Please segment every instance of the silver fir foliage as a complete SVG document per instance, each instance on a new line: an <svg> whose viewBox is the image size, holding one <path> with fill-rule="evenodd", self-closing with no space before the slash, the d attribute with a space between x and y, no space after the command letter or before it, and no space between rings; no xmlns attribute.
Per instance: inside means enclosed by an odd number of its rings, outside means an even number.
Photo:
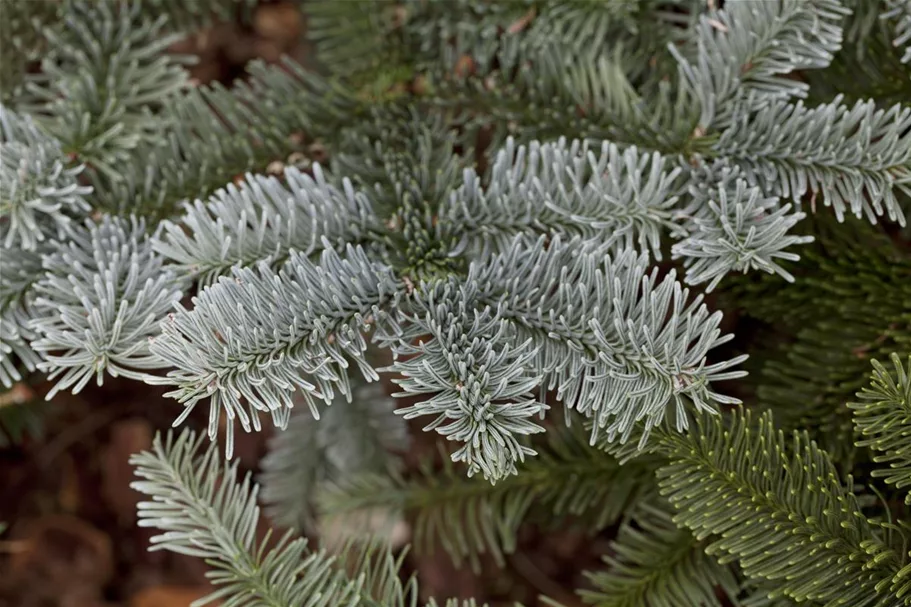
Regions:
<svg viewBox="0 0 911 607"><path fill-rule="evenodd" d="M101 0L97 2L70 2L67 8L66 27L46 29L50 51L42 58L41 72L27 80L25 94L18 104L34 115L43 128L61 142L66 150L74 153L110 180L120 180L121 167L135 150L144 144L159 140L161 129L168 127L167 115L157 111L189 84L189 75L182 66L189 58L165 54L166 49L181 37L166 31L167 18L163 15L153 20L143 13L142 3L134 1Z"/></svg>
<svg viewBox="0 0 911 607"><path fill-rule="evenodd" d="M262 540L256 535L261 512L257 502L259 488L248 474L241 479L237 461L227 464L222 461L214 444L203 449L203 439L186 430L177 436L156 437L150 450L131 457L138 479L131 486L148 498L138 505L140 527L156 528L160 533L152 538L152 549L169 551L205 559L211 568L206 575L216 590L198 604L208 604L219 598L226 607L342 607L414 607L418 606L419 588L413 577L402 580L400 572L404 555L397 557L388 549L375 542L348 545L337 555L308 548L307 540L289 531L271 544L272 531ZM450 599L444 603L446 607L478 607L474 601ZM439 607L437 601L431 598L424 607Z"/></svg>
<svg viewBox="0 0 911 607"><path fill-rule="evenodd" d="M464 183L452 196L448 218L478 243L473 247L482 258L490 247L497 251L506 248L517 232L535 236L542 233L557 233L602 239L616 250L634 247L649 252L657 259L661 259L661 239L663 232L676 230L672 219L672 210L678 201L680 168L671 168L659 154L640 153L634 146L623 150L605 141L598 151L580 140L568 141L564 138L552 143L531 142L528 146L518 144L510 137L503 149L496 154L486 185L472 169L465 169Z"/></svg>
<svg viewBox="0 0 911 607"><path fill-rule="evenodd" d="M320 166L315 164L312 177L293 167L286 168L283 175L283 183L276 177L262 175L247 175L245 181L238 186L231 184L218 191L206 202L198 201L186 205L184 214L178 222L164 221L162 234L153 242L156 250L169 259L178 271L189 277L197 278L202 285L210 284L236 266L252 266L264 259L274 266L280 266L293 249L307 255L318 253L327 239L335 250L343 250L346 243L360 240L378 221L372 211L369 200L346 180L337 188L327 180Z"/></svg>
<svg viewBox="0 0 911 607"><path fill-rule="evenodd" d="M593 419L592 442L603 432L609 441L626 442L638 426L640 448L648 439L649 431L670 415L679 430L687 428L686 409L715 411L715 403L739 402L712 390L712 383L744 376L746 372L734 370L747 356L709 364L705 361L709 351L733 338L720 332L721 313L710 313L701 296L691 298L672 272L661 279L656 268L650 269L648 256L628 249L612 257L602 245L576 239L565 242L558 236L548 243L543 237L529 247L517 239L514 247L479 267L480 300L496 306L500 316L509 319L515 328L517 344L531 338L536 350L533 369L542 376L541 387L557 391L557 399Z"/></svg>
<svg viewBox="0 0 911 607"><path fill-rule="evenodd" d="M542 418L547 407L531 394L541 378L528 372L536 354L532 340L516 341L511 336L510 324L498 310L479 306L477 287L470 279L464 287L454 282L422 286L421 293L415 297L416 309L413 314L401 319L400 324L408 326L394 350L396 356L406 356L406 361L398 361L388 369L403 377L394 381L405 390L396 396L429 393L432 397L399 410L406 419L429 415L435 417L425 428L464 445L451 454L452 461L466 463L469 477L479 471L492 482L516 472L516 464L537 453L523 442L523 437L545 431L533 418Z"/></svg>
<svg viewBox="0 0 911 607"><path fill-rule="evenodd" d="M907 597L905 556L885 522L867 520L817 448L798 437L791 455L766 418L757 431L711 414L738 400L717 391L717 382L742 377L743 355L720 361L721 318L655 262L667 252L686 269L685 283L713 290L730 272L765 271L785 277L807 238L790 233L810 212L905 222L911 185L911 109L874 100L807 102L806 70L821 78L847 41L857 47L878 26L911 62L909 0L726 0L641 0L626 3L416 1L352 16L352 3L307 2L321 58L351 78L352 90L294 64L250 67L250 78L231 86L190 87L183 59L163 52L174 32L230 15L250 3L66 0L57 10L36 12L26 28L18 7L0 28L4 42L14 27L16 56L43 58L40 75L13 65L28 86L2 93L22 116L3 107L0 300L0 383L8 386L38 367L57 383L49 396L114 374L171 386L186 416L207 403L212 438L227 415L227 453L231 455L234 426L257 431L266 412L281 429L265 477L267 501L279 522L304 527L313 492L362 466L385 463L385 450L412 417L455 444L447 456L501 488L548 456L535 437L550 421L551 396L586 417L581 425L592 446L617 454L626 472L645 451L672 457L659 475L682 524L699 534L698 542L660 516L640 520L641 535L626 521L614 570L646 564L657 548L679 547L684 580L655 596L713 603L715 581L730 589L736 584L698 549L700 541L743 567L743 589L763 583L756 596L884 605ZM210 448L197 460L204 441L186 433L139 456L142 523L161 529L160 546L209 559L227 605L417 605L416 586L397 581L398 560L386 552L354 552L356 576L290 536L271 552L254 540L257 489ZM500 493L510 528L483 516L475 541L510 544L532 497L549 494L538 486L519 494ZM256 172L309 146L330 149L331 168L263 177ZM748 503L734 538L729 513L699 492L714 485ZM780 534L791 524L778 552L743 540L743 524ZM743 452L792 463L779 488ZM396 413L376 381L381 373L392 374L409 402ZM382 368L366 355L371 341L394 353L394 363ZM359 81L363 65L389 67L375 81ZM796 485L808 468L822 470L824 483ZM202 288L189 305L177 303L192 279ZM554 502L580 497L562 484ZM616 495L619 473L600 488Z"/></svg>
<svg viewBox="0 0 911 607"><path fill-rule="evenodd" d="M9 388L17 381L23 380L23 375L20 371L17 361L29 372L37 369L40 359L27 342L34 336L26 325L27 317L21 309L8 309L0 312L0 385Z"/></svg>
<svg viewBox="0 0 911 607"><path fill-rule="evenodd" d="M38 367L56 381L47 398L64 389L79 392L93 377L100 386L105 374L140 380L149 379L149 370L162 368L162 360L151 353L148 342L158 331L158 323L181 297L184 284L153 251L143 221L134 218L124 219L105 216L97 224L88 219L82 229L74 229L68 241L57 243L56 251L43 258L45 274L34 286L35 297L30 306L31 320L28 327L38 335L31 345L43 358Z"/></svg>
<svg viewBox="0 0 911 607"><path fill-rule="evenodd" d="M806 96L808 88L806 84L786 76L797 70L815 69L827 66L842 43L842 21L849 12L839 0L729 0L722 10L715 10L703 15L695 28L696 53L692 59L687 58L672 44L668 48L678 61L683 85L701 107L700 128L723 128L729 124L737 106L745 102L753 109L759 109L771 101Z"/></svg>
<svg viewBox="0 0 911 607"><path fill-rule="evenodd" d="M898 196L911 194L911 108L898 105L880 109L873 100L860 101L848 107L839 96L830 103L811 108L801 103L772 102L756 113L739 111L730 128L721 133L713 148L714 153L740 168L745 180L761 188L765 194L799 202L810 192L812 204L831 207L840 221L848 211L858 217L864 216L873 224L882 216L904 225L906 217Z"/></svg>
<svg viewBox="0 0 911 607"><path fill-rule="evenodd" d="M43 274L42 257L53 248L46 239L37 250L5 249L0 250L0 328L0 383L8 387L14 382L23 378L22 370L29 372L36 370L41 359L28 343L36 336L28 327L30 318L29 305L34 296L33 286Z"/></svg>
<svg viewBox="0 0 911 607"><path fill-rule="evenodd" d="M84 167L80 165L72 165L66 158L58 141L40 131L30 116L17 113L0 104L0 232L3 247L8 250L14 248L33 252L45 240L62 236L71 219L71 215L87 211L90 207L84 198L92 189L80 184L77 179Z"/></svg>
<svg viewBox="0 0 911 607"><path fill-rule="evenodd" d="M701 176L695 178L689 187L689 205L678 212L676 218L683 221L687 236L673 245L672 254L675 259L682 259L686 270L686 282L693 285L708 282L706 291L712 291L729 272L746 272L750 270L759 270L780 275L791 283L795 279L777 260L797 261L800 256L785 249L813 241L813 237L789 235L788 231L807 215L802 212L792 212L792 204L781 205L778 199L764 196L761 189L751 185L740 177L737 168L722 167L719 171L708 170L709 180Z"/></svg>
<svg viewBox="0 0 911 607"><path fill-rule="evenodd" d="M174 98L159 111L164 124L173 125L158 134L156 139L135 150L126 162L119 164L117 180L98 180L95 198L96 206L121 213L136 210L158 216L176 213L184 202L207 197L238 176L254 170L261 170L277 158L285 158L301 146L294 143L303 131L314 138L337 129L357 109L349 92L309 71L289 59L285 59L278 65L268 65L260 61L253 61L247 69L248 77L229 88L219 83L190 88Z"/></svg>
<svg viewBox="0 0 911 607"><path fill-rule="evenodd" d="M911 62L911 0L885 0L888 10L881 14L882 20L894 21L895 37L893 41L893 45L900 48L904 47L903 54L901 60L905 63Z"/></svg>
<svg viewBox="0 0 911 607"><path fill-rule="evenodd" d="M350 357L370 381L379 377L363 356L367 345L363 332L386 315L379 309L396 294L396 283L387 267L370 260L362 249L349 246L343 258L326 243L318 264L301 253L294 252L278 274L262 263L254 268L238 268L194 297L192 310L181 307L161 323L161 335L152 340L151 351L172 370L167 377L148 380L176 386L169 394L186 407L176 424L183 420L201 400L210 399L209 435L214 438L222 412L228 417L227 454L233 453L233 425L237 420L246 431L261 429L259 414L267 411L277 427L285 428L293 403L290 396L299 389L307 405L318 418L317 400L331 401L336 391L350 396L348 373Z"/></svg>
<svg viewBox="0 0 911 607"><path fill-rule="evenodd" d="M253 268L237 267L200 293L190 310L181 309L162 325L163 334L151 349L176 371L152 381L177 385L170 394L186 406L183 419L199 401L210 398L210 432L213 437L221 410L247 430L259 429L258 411L269 412L278 427L286 425L293 392L299 388L316 416L316 400L331 400L336 390L348 395L348 355L368 379L377 379L376 371L363 360L370 325L381 322L373 338L400 355L417 356L385 370L404 375L404 392L429 394L431 398L401 411L409 417L434 416L428 427L463 445L452 456L493 481L514 472L516 463L533 453L522 437L541 430L532 420L546 409L530 394L535 388L556 389L558 399L595 419L593 441L602 430L612 440L627 441L637 424L645 424L640 443L669 411L679 429L686 428L686 408L714 410L714 402L734 402L711 389L711 383L743 375L733 369L743 358L706 365L707 352L728 340L718 332L719 314L710 314L698 298L692 302L672 275L663 280L649 271L649 252L657 255L661 228L675 229L667 198L680 171L665 172L660 157L604 145L600 158L580 144L530 147L535 169L525 169L525 147L506 152L494 175L489 198L470 171L465 172L467 186L453 191L428 176L407 186L441 201L437 220L419 206L403 207L401 219L387 227L408 237L407 264L468 255L469 267L464 280L427 266L418 285L403 270L373 259L376 248L349 247L349 261L344 261L325 237L319 263L311 260L308 247L274 269L268 257ZM580 227L576 230L547 229L541 237L519 219L506 219L494 245L483 245L490 222L483 216L447 249L433 251L445 241L425 234L426 221L438 232L458 230L476 202L460 205L462 197L486 202L490 212L508 216L518 201L531 199L537 215ZM382 200L387 187L402 191L392 176L386 186L378 182L374 196ZM639 255L624 246L634 242L647 251ZM473 231L482 244L465 246ZM405 169L393 148L394 167ZM229 429L227 451L231 454L233 437ZM217 238L206 238L212 254ZM173 226L171 234L175 242L182 238ZM618 237L601 237L613 228ZM349 201L359 195L349 189Z"/></svg>

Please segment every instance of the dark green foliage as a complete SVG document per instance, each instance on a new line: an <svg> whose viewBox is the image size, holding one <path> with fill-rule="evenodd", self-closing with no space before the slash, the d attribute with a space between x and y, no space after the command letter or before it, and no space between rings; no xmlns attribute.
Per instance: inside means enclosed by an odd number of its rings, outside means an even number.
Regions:
<svg viewBox="0 0 911 607"><path fill-rule="evenodd" d="M735 597L739 593L740 584L731 567L720 564L705 552L706 542L696 540L688 530L675 525L664 504L657 506L644 503L636 507L633 519L624 523L611 547L613 554L604 557L606 571L586 574L595 590L585 590L580 593L585 603L601 607L639 607L645 605L656 607L675 607L682 605L697 607L719 607L723 604L716 593L716 587L720 587L728 597Z"/></svg>
<svg viewBox="0 0 911 607"><path fill-rule="evenodd" d="M911 603L906 567L908 555L887 544L884 529L864 514L850 478L843 482L827 454L802 431L789 436L774 427L770 413L756 417L748 412L733 412L729 426L721 416L701 417L697 430L685 435L669 434L662 438L663 449L670 462L657 471L661 493L678 511L673 521L692 530L696 538L710 540L705 551L723 563L737 561L748 577L774 583L771 595L789 597L798 601L810 600L826 606L885 607Z"/></svg>
<svg viewBox="0 0 911 607"><path fill-rule="evenodd" d="M893 352L891 358L894 368L894 373L874 358L872 364L874 369L870 385L857 394L859 401L848 404L853 411L855 427L862 438L857 444L862 447L867 447L875 452L874 462L889 465L887 469L873 470L873 477L884 477L886 482L895 485L898 490L911 485L911 453L908 446L908 441L911 434L911 357L903 367L901 357ZM911 504L911 494L905 497L906 504Z"/></svg>
<svg viewBox="0 0 911 607"><path fill-rule="evenodd" d="M902 61L902 50L893 45L889 29L885 22L874 24L873 31L858 40L849 40L835 56L831 65L824 69L808 73L812 101L827 102L839 94L845 95L850 102L871 97L884 107L907 100L911 94L911 63ZM873 1L858 0L859 4L876 5Z"/></svg>
<svg viewBox="0 0 911 607"><path fill-rule="evenodd" d="M870 359L887 357L891 352L908 348L911 341L911 255L904 245L894 242L875 228L856 220L840 224L822 217L803 228L816 236L816 243L804 249L801 261L786 267L795 274L796 285L785 288L783 279L771 276L741 280L726 295L746 314L762 320L779 341L764 352L756 353L762 364L754 380L759 404L774 410L778 424L786 430L805 428L840 462L850 463L853 458L854 443L851 415L846 404L865 383Z"/></svg>

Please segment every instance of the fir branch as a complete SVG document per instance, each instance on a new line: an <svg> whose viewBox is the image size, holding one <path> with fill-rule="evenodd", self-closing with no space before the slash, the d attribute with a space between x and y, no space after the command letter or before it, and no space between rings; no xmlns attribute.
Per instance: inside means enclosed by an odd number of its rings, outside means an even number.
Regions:
<svg viewBox="0 0 911 607"><path fill-rule="evenodd" d="M863 514L849 478L844 486L827 455L804 433L795 432L790 440L773 426L771 415L766 412L754 424L752 414L736 411L728 428L719 417L702 417L695 431L688 434L668 433L661 439L671 462L657 471L662 493L676 508L675 522L692 530L698 540L712 538L705 551L723 563L737 560L748 577L777 583L773 595L790 597L797 601L813 600L827 606L880 607L908 604L905 555L889 547L882 538L882 529Z"/></svg>
<svg viewBox="0 0 911 607"><path fill-rule="evenodd" d="M189 81L188 73L180 66L188 59L165 54L164 50L180 37L165 33L166 16L147 20L138 1L130 4L109 0L98 2L72 2L67 5L67 27L46 29L50 52L42 59L41 72L30 79L26 86L29 98L22 100L21 107L34 115L44 129L60 141L65 152L73 155L112 181L120 179L123 164L129 161L133 152L145 145L157 145L162 128L169 128L169 114L160 112Z"/></svg>
<svg viewBox="0 0 911 607"><path fill-rule="evenodd" d="M310 31L344 87L295 65L254 66L246 83L188 89L180 58L161 56L170 34L253 5L212 0L66 1L51 9L15 7L0 33L16 59L0 71L21 75L49 42L44 67L23 99L56 140L3 109L0 383L12 385L36 365L74 391L107 372L171 385L185 417L210 396L210 437L226 412L230 455L236 417L247 430L260 427L260 411L285 426L292 405L337 400L318 425L305 412L280 439L268 468L268 502L282 520L299 525L313 492L323 492L321 507L339 511L388 506L415 516L421 550L437 544L475 565L486 552L502 563L522 522L576 516L597 530L649 499L656 454L670 457L658 474L681 528L647 505L623 525L607 572L590 598L610 604L715 604L718 589L752 607L812 602L829 607L911 606L906 525L867 516L882 505L842 483L833 466L850 462L852 422L845 398L867 370L866 358L904 349L911 336L907 255L897 247L866 247L873 239L814 248L800 261L788 248L805 242L803 196L845 214L904 221L911 188L911 108L883 105L906 88L910 51L879 48L909 43L908 0L727 0L720 10L704 0L441 2L403 0L392 5L312 2ZM197 461L202 441L186 434L139 456L144 524L162 529L161 547L210 559L227 605L417 605L417 585L398 581L400 561L381 549L352 550L351 570L287 536L272 552L255 539L257 489L218 459L214 445ZM777 275L758 281L765 303L737 302L791 339L763 368L758 404L783 411L783 426L808 426L790 441L764 417L709 415L735 399L716 393L714 382L742 377L741 357L718 361L716 347L728 342L719 316L649 261L661 256L664 231L680 239L671 252L688 270L687 281L714 287L727 273L757 268ZM902 490L911 484L901 433L911 371L894 358L898 380L879 364L853 419L884 468L872 473ZM430 416L429 429L457 442L439 473L408 480L377 472L405 417ZM398 355L390 370L411 400L395 419L387 402L350 402L352 362L369 381L379 378L365 350L369 337ZM540 448L535 440L549 392L585 416L579 441ZM288 170L285 181L247 174L322 145L332 150L333 170L350 182ZM156 322L180 296L176 270L204 283L192 307ZM840 97L817 108L791 102L819 82L814 99L845 89L862 101L850 108ZM471 164L511 134L487 178ZM80 225L88 203L123 215ZM148 235L135 215L170 219L163 234ZM744 598L734 596L733 562L745 571ZM499 484L458 474L454 459ZM857 63L834 59L844 36ZM680 172L691 175L689 196L680 205ZM147 373L163 364L174 368L165 379ZM856 233L840 225L845 242Z"/></svg>
<svg viewBox="0 0 911 607"><path fill-rule="evenodd" d="M835 315L821 318L797 334L797 338L769 357L758 376L758 404L775 412L783 429L806 429L836 463L849 470L855 456L855 436L848 404L854 393L862 387L870 358L884 356L907 343L911 337L911 318L898 319L892 325L881 322L883 317L872 316L862 321L849 317ZM875 313L867 310L858 309L859 314ZM794 398L804 404L794 408Z"/></svg>
<svg viewBox="0 0 911 607"><path fill-rule="evenodd" d="M673 259L682 259L687 270L686 281L689 285L710 281L706 291L712 291L729 272L745 272L755 269L780 275L789 282L794 282L794 277L776 260L799 261L799 255L784 250L790 246L812 242L812 236L788 235L788 231L806 215L801 212L790 213L791 204L780 206L777 198L765 197L759 187L752 187L739 176L739 170L724 168L710 179L696 178L689 188L690 202L676 214L676 218L685 219L686 237L673 245L672 252Z"/></svg>
<svg viewBox="0 0 911 607"><path fill-rule="evenodd" d="M261 461L262 473L260 479L268 516L279 525L304 531L314 531L314 501L318 491L324 487L363 473L381 473L399 468L399 458L392 452L405 452L409 446L409 435L401 417L394 415L394 401L385 394L379 382L368 384L364 383L354 386L350 402L338 395L330 406L323 410L318 421L306 413L292 415L287 428L271 438L268 454Z"/></svg>
<svg viewBox="0 0 911 607"><path fill-rule="evenodd" d="M48 241L43 241L38 251L26 251L19 249L2 250L2 262L0 262L0 384L8 386L22 378L19 369L19 362L23 365L26 371L34 371L42 358L34 352L29 343L36 335L28 328L29 314L29 304L34 298L33 286L44 274L42 258L54 249Z"/></svg>
<svg viewBox="0 0 911 607"><path fill-rule="evenodd" d="M176 423L182 422L199 401L211 397L209 435L215 437L222 408L231 423L237 418L245 430L260 429L259 412L270 412L276 426L285 427L292 404L291 396L298 388L314 415L318 417L314 397L330 402L336 389L350 395L346 370L349 366L346 356L354 360L370 381L379 378L363 357L366 344L362 331L369 330L374 322L385 323L389 320L380 308L395 296L398 286L388 267L371 261L361 248L348 247L345 259L325 244L318 265L295 251L277 275L265 263L253 268L234 268L232 277L223 277L194 298L192 311L181 306L161 324L162 334L151 342L151 351L172 368L167 378L147 380L177 386L169 393L186 407ZM230 456L233 450L233 423L228 424L226 453Z"/></svg>
<svg viewBox="0 0 911 607"><path fill-rule="evenodd" d="M156 251L173 261L175 267L181 274L198 279L202 285L212 284L219 276L228 274L231 267L252 266L264 260L274 267L281 266L293 249L307 255L318 253L326 239L335 250L343 250L347 242L357 242L368 232L377 229L370 201L347 180L343 180L341 189L328 183L319 165L313 165L313 178L292 167L286 168L284 175L285 187L277 178L258 175L248 175L240 187L231 184L218 191L205 203L198 200L192 205L187 205L183 216L178 222L164 221L162 235L153 241Z"/></svg>
<svg viewBox="0 0 911 607"><path fill-rule="evenodd" d="M99 386L105 373L141 380L150 378L144 370L160 368L162 362L150 352L148 340L155 334L158 322L181 297L182 283L163 266L162 259L153 253L144 222L133 218L126 220L104 216L98 225L87 219L84 230L73 230L70 241L56 243L56 251L43 259L45 275L35 286L35 298L30 307L30 328L39 337L30 344L44 358L38 367L49 374L49 379L60 377L46 398L51 399L58 391L66 389L78 392L95 376Z"/></svg>
<svg viewBox="0 0 911 607"><path fill-rule="evenodd" d="M485 187L474 170L465 169L464 183L452 197L444 217L453 224L453 231L462 232L475 243L469 246L482 259L490 249L503 251L519 233L533 238L543 233L558 233L568 236L579 235L587 239L599 238L614 250L633 248L649 252L657 259L661 259L661 237L663 232L676 230L676 225L671 220L673 207L677 202L677 178L681 170L665 168L665 160L658 154L642 154L634 146L622 151L615 145L603 142L599 153L579 140L542 144L535 141L526 146L517 145L513 138L509 138L504 148L497 153Z"/></svg>
<svg viewBox="0 0 911 607"><path fill-rule="evenodd" d="M393 350L397 358L406 357L405 361L397 360L388 370L401 374L404 378L394 380L404 391L394 396L408 396L412 394L433 394L431 398L397 411L407 419L429 415L435 417L423 430L433 430L450 440L465 444L451 455L453 461L467 463L469 477L480 470L484 477L494 482L516 472L516 464L536 452L521 441L522 437L545 430L531 419L542 418L547 406L535 399L531 392L540 380L525 371L536 354L529 341L509 345L509 323L499 317L499 311L477 307L477 294L470 278L468 284L462 287L454 280L431 285L423 285L414 299L416 311L400 319L400 324L407 326ZM421 335L430 335L428 342L421 339Z"/></svg>
<svg viewBox="0 0 911 607"><path fill-rule="evenodd" d="M699 295L691 301L672 273L660 280L657 269L648 272L648 257L624 250L614 258L578 239L565 242L557 235L547 244L543 238L530 246L517 239L510 249L477 266L482 302L498 309L498 315L512 321L519 344L530 338L537 351L532 371L543 376L542 388L557 391L557 398L594 420L592 442L604 431L609 441L626 442L637 425L641 425L640 447L646 442L650 429L661 423L669 409L678 429L687 428L686 409L715 411L715 403L737 402L712 390L710 383L744 376L745 372L729 370L745 360L745 356L708 365L707 352L732 338L719 334L720 313L710 314Z"/></svg>
<svg viewBox="0 0 911 607"><path fill-rule="evenodd" d="M681 82L699 102L702 113L699 122L701 129L723 129L731 123L739 104L745 102L753 109L759 109L772 100L806 96L808 85L786 76L795 71L825 67L842 44L842 19L849 13L840 0L751 0L727 2L724 8L702 16L695 30L697 52L691 63L672 44L669 49L679 62Z"/></svg>
<svg viewBox="0 0 911 607"><path fill-rule="evenodd" d="M876 463L889 464L888 468L872 470L873 477L883 477L886 483L894 484L899 490L911 485L911 457L909 453L907 437L911 428L911 357L908 362L908 368L903 367L900 355L893 353L890 358L894 366L894 375L877 360L872 360L873 370L870 384L857 394L858 402L847 403L852 410L855 428L863 438L856 443L860 447L868 447L879 453L873 457ZM911 504L911 493L905 499L906 504Z"/></svg>
<svg viewBox="0 0 911 607"><path fill-rule="evenodd" d="M121 174L117 180L96 180L96 206L168 217L184 201L205 198L237 176L250 171L261 170L275 160L283 160L300 147L299 139L303 134L312 139L327 136L336 137L342 126L356 118L360 110L356 101L342 88L306 71L299 65L287 59L279 65L268 66L261 62L254 62L248 67L249 77L229 89L219 84L190 89L174 99L162 109L161 123L176 125L159 133L155 144L138 149L119 169ZM194 171L186 171L187 166L195 167Z"/></svg>
<svg viewBox="0 0 911 607"><path fill-rule="evenodd" d="M593 533L612 525L633 505L649 493L650 486L642 481L651 476L655 463L654 458L640 458L622 465L613 457L602 451L591 448L579 423L570 428L549 427L545 443L537 447L539 455L517 464L518 473L504 478L494 485L479 477L469 478L453 465L444 452L442 469L434 469L429 461L425 461L417 478L406 479L398 475L365 474L345 479L318 496L319 510L323 517L345 517L346 513L379 509L400 513L412 520L413 543L419 557L423 557L442 547L458 566L466 562L476 571L481 565L482 555L489 555L500 565L516 548L517 536L523 523L537 523L549 526L573 518Z"/></svg>
<svg viewBox="0 0 911 607"><path fill-rule="evenodd" d="M185 430L175 439L170 432L164 442L158 435L149 451L134 455L131 459L139 479L131 485L152 500L139 503L140 526L156 528L163 533L152 538L153 547L205 559L212 569L206 574L217 590L193 605L202 605L220 599L226 607L334 607L344 605L363 607L403 607L414 604L417 589L413 582L402 583L398 578L399 560L377 546L349 550L347 555L354 558L354 575L348 576L344 570L344 558L337 559L322 552L311 552L302 538L294 539L290 531L268 550L270 536L258 541L259 508L256 503L258 491L249 474L242 480L238 479L237 461L227 466L222 463L213 444L200 455L202 439Z"/></svg>
<svg viewBox="0 0 911 607"><path fill-rule="evenodd" d="M873 223L879 215L904 224L905 216L896 197L898 193L911 194L911 108L895 105L888 109L878 109L874 101L859 102L852 107L845 106L839 97L831 103L813 108L806 107L800 102L793 104L774 102L755 113L741 111L713 145L713 154L738 165L747 181L762 188L767 194L797 200L810 191L827 206L831 206L840 220L848 210L858 217L865 215Z"/></svg>
<svg viewBox="0 0 911 607"><path fill-rule="evenodd" d="M667 508L647 503L638 504L634 518L624 522L610 548L611 552L602 558L608 569L598 572L585 572L592 589L578 592L585 603L601 607L676 607L682 605L697 607L721 607L723 604L716 593L716 587L720 587L727 597L737 597L740 585L730 566L722 565L705 553L705 542L696 540L688 530L676 527Z"/></svg>
<svg viewBox="0 0 911 607"><path fill-rule="evenodd" d="M42 133L29 116L16 114L0 103L0 231L3 247L8 250L14 248L32 252L46 239L62 236L71 219L70 215L79 215L90 209L84 198L92 189L81 185L76 178L85 166L69 166L58 141Z"/></svg>

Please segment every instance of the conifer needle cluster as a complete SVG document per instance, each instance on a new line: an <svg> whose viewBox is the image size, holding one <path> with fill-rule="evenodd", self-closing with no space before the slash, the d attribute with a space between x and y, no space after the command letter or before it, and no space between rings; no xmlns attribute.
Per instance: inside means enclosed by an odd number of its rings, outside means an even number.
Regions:
<svg viewBox="0 0 911 607"><path fill-rule="evenodd" d="M301 2L318 67L255 62L235 84L197 84L186 70L195 58L169 52L171 43L219 20L250 18L253 1L0 0L0 101L0 382L6 390L40 375L51 383L46 397L119 378L167 386L177 429L160 434L151 450L135 455L140 524L159 530L151 546L206 559L216 599L229 606L430 606L380 523L354 529L355 513L411 522L416 559L441 546L460 565L505 564L524 523L580 524L592 533L614 533L601 570L588 572L580 600L601 607L758 606L893 607L911 604L911 241L906 226L911 202L911 3L907 0L308 0ZM260 477L241 476L233 453L234 433L259 431L276 428ZM349 535L343 547L311 547L303 537L340 520ZM421 430L439 443L417 471L403 456ZM13 437L24 404L0 408L0 440ZM276 544L257 539L261 506L274 525L288 529Z"/></svg>

